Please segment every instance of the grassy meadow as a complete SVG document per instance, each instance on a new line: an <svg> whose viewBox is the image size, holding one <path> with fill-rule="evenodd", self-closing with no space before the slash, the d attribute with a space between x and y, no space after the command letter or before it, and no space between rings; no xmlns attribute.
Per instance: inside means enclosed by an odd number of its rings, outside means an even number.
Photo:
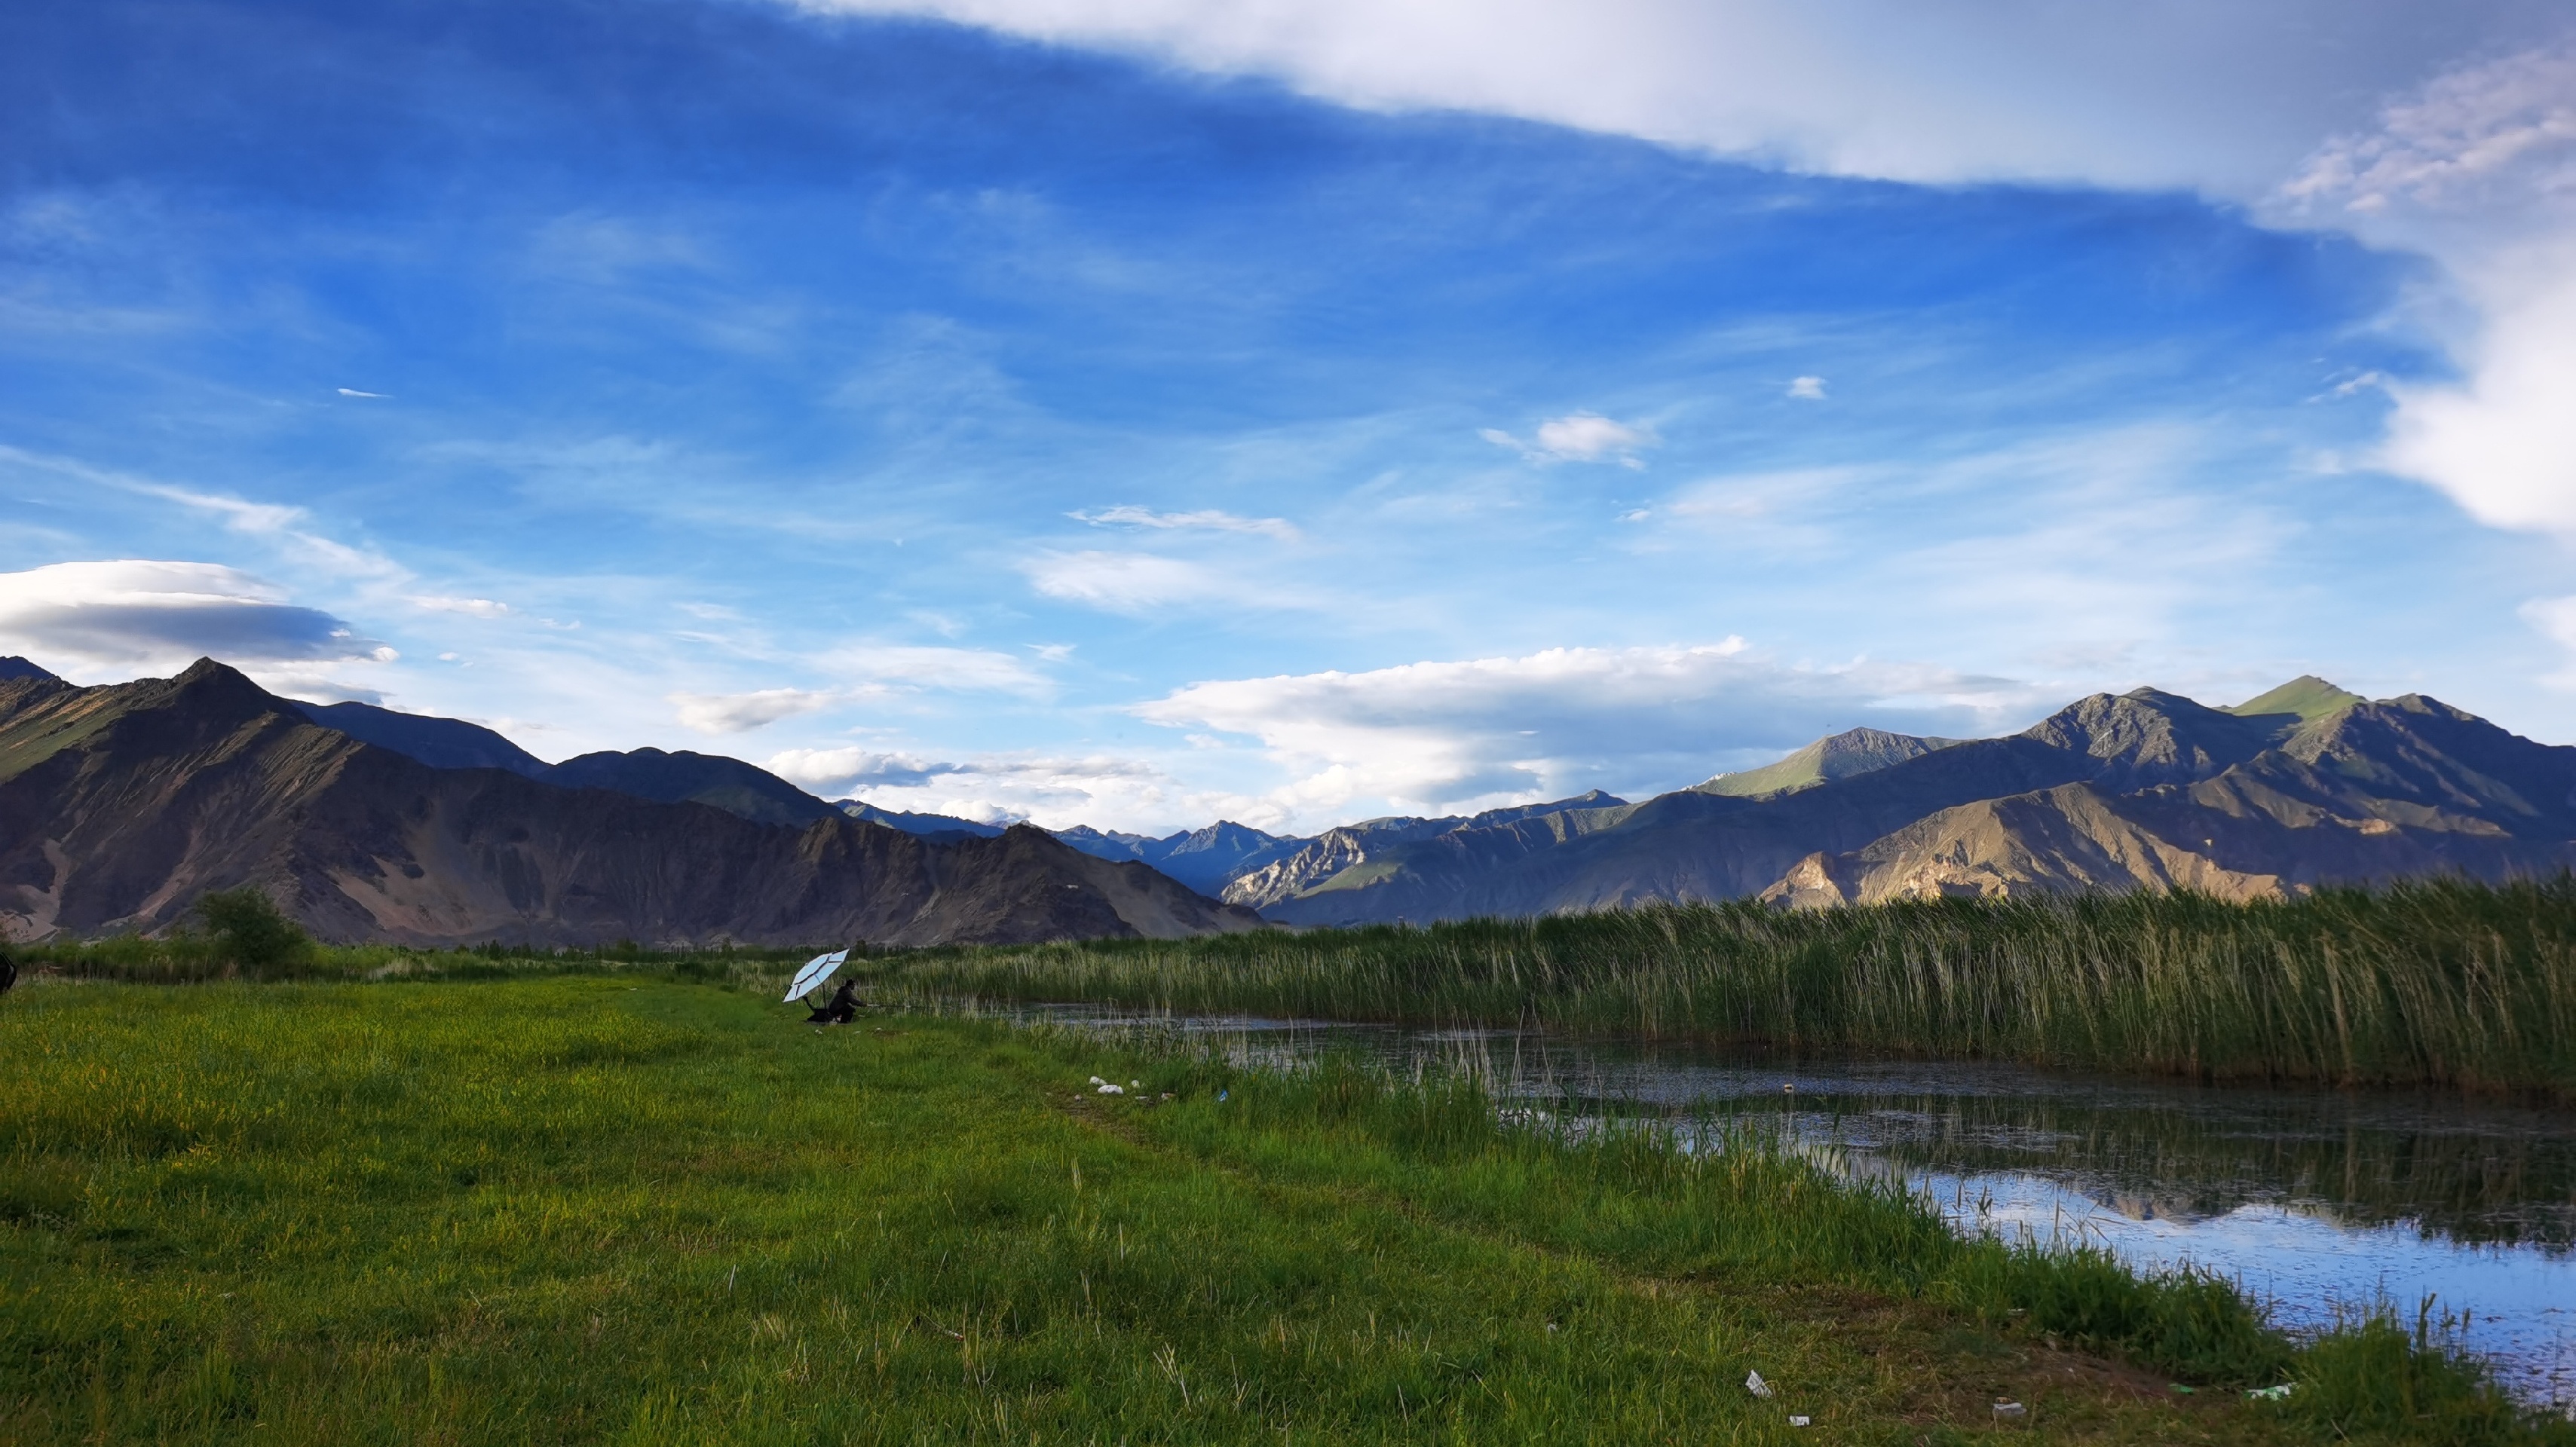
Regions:
<svg viewBox="0 0 2576 1447"><path fill-rule="evenodd" d="M1226 936L1179 942L1127 941L920 951L870 962L879 979L910 990L1001 999L1110 1001L1177 1012L1226 1011L1435 1024L1535 1025L1580 1034L1693 1039L1809 1052L2003 1059L2056 1067L2165 1073L2209 1079L2432 1086L2576 1100L2576 881L2491 886L2443 881L2245 904L2158 894L1931 900L1816 911L1778 911L1754 902L1650 907L1580 916Z"/></svg>
<svg viewBox="0 0 2576 1447"><path fill-rule="evenodd" d="M44 974L0 1000L0 1440L15 1442L1794 1442L2576 1442L2576 1427L2526 1420L2432 1341L2381 1320L2303 1347L2270 1332L2228 1287L2202 1279L2139 1280L2106 1259L1961 1240L1910 1199L1843 1186L1759 1145L1694 1156L1644 1127L1577 1139L1506 1127L1468 1081L1393 1081L1345 1060L1290 1074L1245 1072L1203 1055L918 1014L819 1031L757 992L692 980L685 961L577 973L529 959L485 961L500 977L143 986ZM697 973L767 984L778 966L699 960ZM2234 1388L2296 1381L2286 1403L2247 1402ZM1094 1092L1091 1075L1139 1083L1117 1097ZM2030 1410L1998 1424L1998 1396Z"/></svg>

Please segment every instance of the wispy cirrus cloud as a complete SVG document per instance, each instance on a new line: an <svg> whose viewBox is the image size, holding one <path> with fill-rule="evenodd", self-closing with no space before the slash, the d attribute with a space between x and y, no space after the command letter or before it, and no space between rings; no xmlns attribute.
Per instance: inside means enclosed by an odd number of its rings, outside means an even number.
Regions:
<svg viewBox="0 0 2576 1447"><path fill-rule="evenodd" d="M496 619L512 615L514 611L508 604L487 598L432 595L415 595L405 599L415 607L425 611L454 614L483 619Z"/></svg>
<svg viewBox="0 0 2576 1447"><path fill-rule="evenodd" d="M1124 505L1091 511L1069 512L1068 517L1100 527L1120 526L1161 530L1190 530L1261 535L1294 542L1302 536L1299 530L1285 519L1245 517L1217 510L1158 513L1142 507Z"/></svg>
<svg viewBox="0 0 2576 1447"><path fill-rule="evenodd" d="M393 583L409 579L410 572L379 551L346 545L319 532L307 508L258 502L150 481L119 478L118 485L219 517L231 531L275 540L301 556L301 560L346 577Z"/></svg>
<svg viewBox="0 0 2576 1447"><path fill-rule="evenodd" d="M1086 550L1075 553L1045 553L1020 565L1034 588L1045 596L1119 612L1138 612L1183 600L1218 595L1226 589L1222 579L1213 569L1195 562L1152 554Z"/></svg>
<svg viewBox="0 0 2576 1447"><path fill-rule="evenodd" d="M842 682L819 688L775 687L732 693L681 691L666 695L680 724L697 732L720 735L750 731L784 719L860 701L929 690L962 693L1000 693L1040 699L1052 694L1055 684L1021 657L987 650L847 643L818 653L814 664Z"/></svg>

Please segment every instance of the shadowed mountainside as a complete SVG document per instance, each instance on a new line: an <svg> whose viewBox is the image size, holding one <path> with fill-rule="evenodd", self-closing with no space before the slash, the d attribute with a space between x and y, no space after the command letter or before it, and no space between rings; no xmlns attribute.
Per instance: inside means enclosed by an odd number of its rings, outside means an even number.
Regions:
<svg viewBox="0 0 2576 1447"><path fill-rule="evenodd" d="M754 765L727 757L651 748L594 752L550 766L491 729L460 720L406 713L358 702L321 705L285 700L286 704L318 724L440 769L497 768L562 787L607 789L656 802L702 802L756 822L802 825L833 815L835 806Z"/></svg>
<svg viewBox="0 0 2576 1447"><path fill-rule="evenodd" d="M545 778L553 767L493 730L457 719L411 714L355 701L326 705L283 700L312 721L362 741L391 749L435 768L501 768L528 778Z"/></svg>
<svg viewBox="0 0 2576 1447"><path fill-rule="evenodd" d="M321 939L445 943L501 937L535 943L597 943L617 938L913 944L1182 935L1259 926L1253 913L1204 898L1143 866L1095 860L1025 826L993 838L934 841L831 812L802 827L757 822L716 807L538 782L501 768L440 769L328 727L224 665L204 660L176 678L79 689L45 675L0 682L0 930L14 938L166 929L206 890L260 884Z"/></svg>
<svg viewBox="0 0 2576 1447"><path fill-rule="evenodd" d="M650 747L626 751L603 751L567 760L544 773L543 781L563 787L605 789L663 803L694 802L713 806L754 822L803 826L842 813L833 805L756 766L732 758L685 751L668 752Z"/></svg>

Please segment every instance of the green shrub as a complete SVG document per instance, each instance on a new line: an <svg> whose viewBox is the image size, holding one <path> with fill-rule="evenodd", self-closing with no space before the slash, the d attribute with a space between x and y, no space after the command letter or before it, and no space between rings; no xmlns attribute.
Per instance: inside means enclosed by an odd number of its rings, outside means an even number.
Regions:
<svg viewBox="0 0 2576 1447"><path fill-rule="evenodd" d="M200 897L194 909L205 922L216 954L246 973L260 974L295 963L303 957L311 943L304 931L282 912L267 892L252 885L231 890L210 892Z"/></svg>

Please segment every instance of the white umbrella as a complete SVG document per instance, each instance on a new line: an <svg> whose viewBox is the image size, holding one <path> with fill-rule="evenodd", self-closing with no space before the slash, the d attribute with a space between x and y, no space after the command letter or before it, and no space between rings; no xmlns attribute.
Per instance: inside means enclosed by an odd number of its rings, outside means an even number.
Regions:
<svg viewBox="0 0 2576 1447"><path fill-rule="evenodd" d="M818 956L802 967L795 977L782 1001L793 1001L820 988L846 960L849 951L843 950Z"/></svg>

